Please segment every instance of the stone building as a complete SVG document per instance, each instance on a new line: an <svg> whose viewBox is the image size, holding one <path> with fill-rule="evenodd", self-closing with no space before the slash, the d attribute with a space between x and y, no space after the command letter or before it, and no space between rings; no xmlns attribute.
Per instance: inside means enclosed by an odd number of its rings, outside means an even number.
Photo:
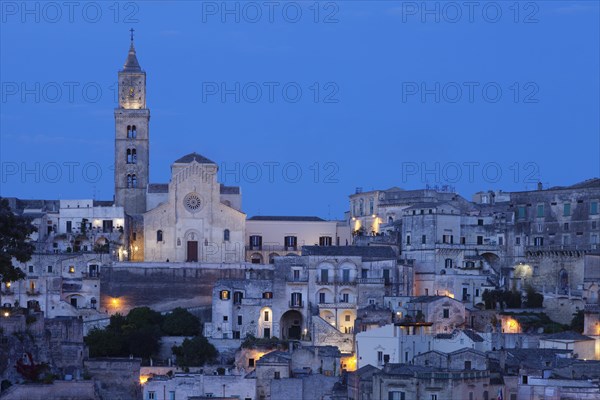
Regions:
<svg viewBox="0 0 600 400"><path fill-rule="evenodd" d="M257 399L256 394L256 385L257 379L240 375L211 375L200 373L178 373L172 376L162 375L156 375L149 378L143 385L143 399L162 400L201 398L252 400Z"/></svg>
<svg viewBox="0 0 600 400"><path fill-rule="evenodd" d="M213 291L212 322L205 325L205 334L215 339L231 338L242 339L249 334L261 338L275 336L281 339L291 339L311 342L316 345L336 345L345 353L354 352L353 339L354 325L358 309L370 305L383 304L384 295L406 294L410 289L405 278L408 273L403 265L398 265L395 254L389 247L322 246L304 246L302 256L277 257L273 269L273 277L265 276L258 279L221 279L215 285Z"/></svg>
<svg viewBox="0 0 600 400"><path fill-rule="evenodd" d="M348 245L351 240L347 226L336 221L327 221L318 217L302 216L254 216L246 220L246 261L256 263L274 263L274 257L290 255L300 255L303 246L333 246Z"/></svg>
<svg viewBox="0 0 600 400"><path fill-rule="evenodd" d="M4 307L27 307L31 309L43 311L47 318L58 316L73 316L92 317L99 314L101 269L120 257L123 257L124 229L126 222L123 208L92 200L62 200L58 201L38 200L22 200L11 198L8 204L15 213L32 218L32 222L39 231L30 238L35 248L32 258L27 262L14 264L26 274L26 278L17 282L4 282L0 288L0 303Z"/></svg>
<svg viewBox="0 0 600 400"><path fill-rule="evenodd" d="M144 213L144 261L196 262L240 262L244 260L244 242L245 214L235 207L240 205L239 201L231 200L232 195L226 196L231 190L217 182L217 164L200 155L191 153L175 161L171 169L171 180L156 207ZM158 197L157 189L152 196Z"/></svg>

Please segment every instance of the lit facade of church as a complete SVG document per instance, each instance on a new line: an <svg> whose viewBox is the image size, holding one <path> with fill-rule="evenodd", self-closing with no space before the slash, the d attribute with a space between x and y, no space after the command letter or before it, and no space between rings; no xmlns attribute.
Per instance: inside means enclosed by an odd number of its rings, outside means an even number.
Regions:
<svg viewBox="0 0 600 400"><path fill-rule="evenodd" d="M204 262L209 263L240 262L244 261L244 232L246 216L241 210L241 195L239 187L230 187L220 184L217 180L218 167L214 162L196 153L192 153L182 157L172 164L170 182L166 184L149 184L149 149L150 141L149 128L150 112L146 104L146 74L140 67L132 39L127 59L119 75L119 106L115 111L115 206L123 206L129 222L129 258L136 261L157 262Z"/></svg>

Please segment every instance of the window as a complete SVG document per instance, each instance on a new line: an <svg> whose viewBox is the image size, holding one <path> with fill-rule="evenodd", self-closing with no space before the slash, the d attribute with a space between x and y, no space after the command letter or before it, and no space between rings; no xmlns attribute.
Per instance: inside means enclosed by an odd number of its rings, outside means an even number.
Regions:
<svg viewBox="0 0 600 400"><path fill-rule="evenodd" d="M264 321L267 322L269 321L269 311L264 311Z"/></svg>
<svg viewBox="0 0 600 400"><path fill-rule="evenodd" d="M520 237L516 237L515 239L515 243L516 245L520 245L521 243L521 239Z"/></svg>
<svg viewBox="0 0 600 400"><path fill-rule="evenodd" d="M381 364L383 363L383 353L382 351L378 351L378 363Z"/></svg>
<svg viewBox="0 0 600 400"><path fill-rule="evenodd" d="M129 164L136 164L137 162L137 153L136 149L127 149L126 154L126 163Z"/></svg>
<svg viewBox="0 0 600 400"><path fill-rule="evenodd" d="M280 379L280 371L275 371L274 374L274 379Z"/></svg>
<svg viewBox="0 0 600 400"><path fill-rule="evenodd" d="M426 235L422 235L422 244L426 244Z"/></svg>
<svg viewBox="0 0 600 400"><path fill-rule="evenodd" d="M411 237L410 235L406 235L406 245L410 245L411 243Z"/></svg>
<svg viewBox="0 0 600 400"><path fill-rule="evenodd" d="M169 400L175 400L175 391L169 391Z"/></svg>
<svg viewBox="0 0 600 400"><path fill-rule="evenodd" d="M223 300L229 300L230 296L230 292L227 290L224 290L220 291L220 299Z"/></svg>
<svg viewBox="0 0 600 400"><path fill-rule="evenodd" d="M526 207L524 206L519 206L518 209L518 219L525 219L526 217Z"/></svg>
<svg viewBox="0 0 600 400"><path fill-rule="evenodd" d="M223 233L223 240L225 241L229 241L230 239L230 231L229 229L225 229Z"/></svg>
<svg viewBox="0 0 600 400"><path fill-rule="evenodd" d="M368 276L368 269L362 269L361 272L361 278L367 278Z"/></svg>
<svg viewBox="0 0 600 400"><path fill-rule="evenodd" d="M591 225L592 227L592 229L596 229L597 227L597 221L592 221Z"/></svg>
<svg viewBox="0 0 600 400"><path fill-rule="evenodd" d="M295 281L299 281L300 279L300 270L296 269L294 269L293 272L293 280Z"/></svg>
<svg viewBox="0 0 600 400"><path fill-rule="evenodd" d="M344 283L350 282L350 270L348 269L343 269L342 272L342 282L346 282Z"/></svg>
<svg viewBox="0 0 600 400"><path fill-rule="evenodd" d="M484 222L484 220L482 219L478 219L477 224L479 226L483 226Z"/></svg>
<svg viewBox="0 0 600 400"><path fill-rule="evenodd" d="M67 233L71 233L72 231L72 221L66 221L66 229Z"/></svg>
<svg viewBox="0 0 600 400"><path fill-rule="evenodd" d="M526 384L524 385L528 384L528 376L524 375L522 377L522 384Z"/></svg>
<svg viewBox="0 0 600 400"><path fill-rule="evenodd" d="M471 361L465 361L464 364L464 369L467 370L471 370Z"/></svg>
<svg viewBox="0 0 600 400"><path fill-rule="evenodd" d="M53 266L51 265L50 264L47 268L47 272L49 273L53 273Z"/></svg>
<svg viewBox="0 0 600 400"><path fill-rule="evenodd" d="M291 294L291 306L294 307L302 307L302 293L295 292Z"/></svg>
<svg viewBox="0 0 600 400"><path fill-rule="evenodd" d="M465 243L466 245L466 239L464 236L460 238L460 244L464 245Z"/></svg>
<svg viewBox="0 0 600 400"><path fill-rule="evenodd" d="M364 215L364 201L365 200L361 199L359 201L359 215Z"/></svg>
<svg viewBox="0 0 600 400"><path fill-rule="evenodd" d="M137 178L135 174L128 174L127 177L127 188L137 188Z"/></svg>
<svg viewBox="0 0 600 400"><path fill-rule="evenodd" d="M392 391L388 392L388 400L405 400L405 392L397 391Z"/></svg>
<svg viewBox="0 0 600 400"><path fill-rule="evenodd" d="M322 269L321 272L320 281L326 283L328 282L328 269Z"/></svg>
<svg viewBox="0 0 600 400"><path fill-rule="evenodd" d="M319 295L319 303L321 304L326 303L326 293L322 292L320 292Z"/></svg>
<svg viewBox="0 0 600 400"><path fill-rule="evenodd" d="M349 303L349 294L347 293L343 293L341 299L342 303ZM348 318L350 317L348 316L347 316Z"/></svg>
<svg viewBox="0 0 600 400"><path fill-rule="evenodd" d="M563 229L566 231L570 230L569 229L569 223L564 223L563 225Z"/></svg>
<svg viewBox="0 0 600 400"><path fill-rule="evenodd" d="M535 237L534 240L534 246L543 246L544 238L542 237Z"/></svg>
<svg viewBox="0 0 600 400"><path fill-rule="evenodd" d="M442 237L442 242L445 243L449 244L453 244L453 235L451 234L444 234Z"/></svg>
<svg viewBox="0 0 600 400"><path fill-rule="evenodd" d="M288 250L296 250L297 246L297 237L295 236L285 236L284 239L284 245L287 251Z"/></svg>
<svg viewBox="0 0 600 400"><path fill-rule="evenodd" d="M28 269L29 273L33 273L34 271L34 266L30 265L29 264Z"/></svg>
<svg viewBox="0 0 600 400"><path fill-rule="evenodd" d="M537 217L539 218L544 217L544 206L543 204L539 204L538 206L537 204Z"/></svg>
<svg viewBox="0 0 600 400"><path fill-rule="evenodd" d="M374 200L372 197L369 201L369 214L373 215L372 214L374 213Z"/></svg>
<svg viewBox="0 0 600 400"><path fill-rule="evenodd" d="M239 291L235 291L234 294L233 298L234 304L241 304L243 299L243 292Z"/></svg>
<svg viewBox="0 0 600 400"><path fill-rule="evenodd" d="M453 266L453 260L449 258L448 258L446 259L445 260L445 268L452 268Z"/></svg>
<svg viewBox="0 0 600 400"><path fill-rule="evenodd" d="M158 242L162 242L163 240L163 232L162 230L158 230L156 233L156 241Z"/></svg>
<svg viewBox="0 0 600 400"><path fill-rule="evenodd" d="M133 138L133 139L137 137L137 130L135 125L128 125L127 128L127 138Z"/></svg>
<svg viewBox="0 0 600 400"><path fill-rule="evenodd" d="M351 316L349 315L345 315L345 322L350 322L351 318Z"/></svg>
<svg viewBox="0 0 600 400"><path fill-rule="evenodd" d="M571 210L571 204L569 203L565 203L563 207L563 216L570 216Z"/></svg>
<svg viewBox="0 0 600 400"><path fill-rule="evenodd" d="M237 323L238 325L242 325L243 321L243 319L241 315L238 315L237 319Z"/></svg>
<svg viewBox="0 0 600 400"><path fill-rule="evenodd" d="M148 394L148 400L156 400L155 392L153 391L149 391Z"/></svg>
<svg viewBox="0 0 600 400"><path fill-rule="evenodd" d="M590 214L594 215L598 214L598 202L596 201L592 201L590 204Z"/></svg>
<svg viewBox="0 0 600 400"><path fill-rule="evenodd" d="M75 273L75 267L73 266L69 266L69 273Z"/></svg>
<svg viewBox="0 0 600 400"><path fill-rule="evenodd" d="M264 328L263 331L263 337L265 338L269 338L271 337L270 332L270 328Z"/></svg>
<svg viewBox="0 0 600 400"><path fill-rule="evenodd" d="M271 292L263 292L262 296L264 300L265 299L272 299L273 297L273 293Z"/></svg>
<svg viewBox="0 0 600 400"><path fill-rule="evenodd" d="M250 246L252 249L253 250L261 250L262 246L262 236L258 235L253 235L249 237L250 241Z"/></svg>
<svg viewBox="0 0 600 400"><path fill-rule="evenodd" d="M437 394L431 394L431 400L438 400L438 398Z"/></svg>
<svg viewBox="0 0 600 400"><path fill-rule="evenodd" d="M223 316L223 321L226 322L228 321L228 316Z"/></svg>
<svg viewBox="0 0 600 400"><path fill-rule="evenodd" d="M383 276L384 282L386 285L390 283L390 270L388 269L383 269Z"/></svg>
<svg viewBox="0 0 600 400"><path fill-rule="evenodd" d="M248 365L249 367L253 367L255 366L255 362L254 358L250 358L248 361Z"/></svg>
<svg viewBox="0 0 600 400"><path fill-rule="evenodd" d="M319 238L319 246L332 246L332 237L328 236L323 236Z"/></svg>
<svg viewBox="0 0 600 400"><path fill-rule="evenodd" d="M444 308L443 311L443 318L449 318L449 310L448 308Z"/></svg>
<svg viewBox="0 0 600 400"><path fill-rule="evenodd" d="M477 236L477 245L483 245L483 236Z"/></svg>

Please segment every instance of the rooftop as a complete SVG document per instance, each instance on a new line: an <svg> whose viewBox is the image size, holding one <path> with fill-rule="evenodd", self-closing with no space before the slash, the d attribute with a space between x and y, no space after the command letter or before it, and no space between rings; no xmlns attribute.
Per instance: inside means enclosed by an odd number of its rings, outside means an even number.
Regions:
<svg viewBox="0 0 600 400"><path fill-rule="evenodd" d="M253 216L247 220L258 221L278 221L299 222L325 222L325 220L319 217L313 216Z"/></svg>
<svg viewBox="0 0 600 400"><path fill-rule="evenodd" d="M372 259L389 260L396 259L397 257L393 248L389 246L302 246L302 255L307 256L345 256L349 257L354 256L362 257L365 260L374 260Z"/></svg>

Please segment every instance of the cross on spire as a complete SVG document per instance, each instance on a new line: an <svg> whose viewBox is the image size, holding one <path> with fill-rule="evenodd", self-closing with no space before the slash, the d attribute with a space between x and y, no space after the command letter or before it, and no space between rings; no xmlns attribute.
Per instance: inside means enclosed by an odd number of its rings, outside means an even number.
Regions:
<svg viewBox="0 0 600 400"><path fill-rule="evenodd" d="M134 38L134 30L132 27L130 30L131 38L131 42L133 42Z"/></svg>

